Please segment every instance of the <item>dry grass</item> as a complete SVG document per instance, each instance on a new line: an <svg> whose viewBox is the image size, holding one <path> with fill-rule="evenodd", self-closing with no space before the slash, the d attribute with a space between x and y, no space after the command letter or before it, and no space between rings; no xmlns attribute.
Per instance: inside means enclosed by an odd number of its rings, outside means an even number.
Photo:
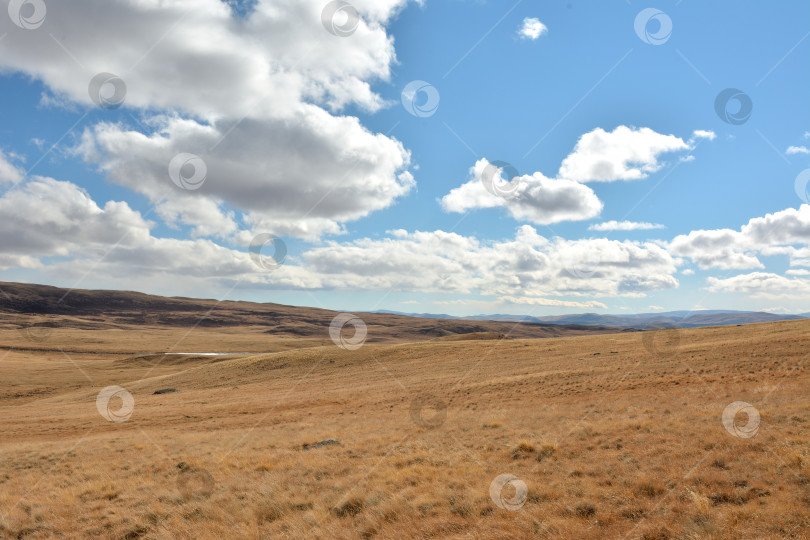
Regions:
<svg viewBox="0 0 810 540"><path fill-rule="evenodd" d="M388 345L367 344L355 352L319 347L217 361L207 358L158 364L158 359L135 360L112 354L145 337L102 332L58 329L49 343L86 344L109 354L72 354L30 351L2 352L3 385L0 394L0 538L298 538L349 539L455 538L668 539L806 538L810 535L810 445L806 358L810 325L804 321L683 331L675 356L651 357L637 333L538 340L445 341ZM95 410L98 391L112 383L126 388L136 400L133 415L123 423L108 422ZM760 431L752 438L733 437L720 422L723 409L734 400L752 403L761 413ZM273 347L272 335L241 332L194 331L195 350L218 349L218 344ZM529 490L519 510L500 508L490 496L490 484L501 474L515 475ZM512 481L500 493L502 501L518 500L520 487ZM301 446L331 437L342 444L303 451ZM156 328L142 330L154 342L171 339ZM155 389L175 387L179 392L153 396Z"/></svg>

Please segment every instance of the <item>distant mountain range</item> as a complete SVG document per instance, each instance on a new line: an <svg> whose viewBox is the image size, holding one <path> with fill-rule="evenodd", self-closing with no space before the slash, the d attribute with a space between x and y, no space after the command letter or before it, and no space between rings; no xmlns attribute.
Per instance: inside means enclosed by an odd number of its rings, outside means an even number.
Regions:
<svg viewBox="0 0 810 540"><path fill-rule="evenodd" d="M765 312L759 312L724 310L700 310L698 311L679 311L633 314L604 314L590 313L539 317L499 314L488 314L460 317L443 314L417 314L388 311L378 311L382 313L395 314L423 318L513 322L525 322L529 323L630 328L648 328L717 326L793 320L810 318L810 313L796 314L776 314Z"/></svg>

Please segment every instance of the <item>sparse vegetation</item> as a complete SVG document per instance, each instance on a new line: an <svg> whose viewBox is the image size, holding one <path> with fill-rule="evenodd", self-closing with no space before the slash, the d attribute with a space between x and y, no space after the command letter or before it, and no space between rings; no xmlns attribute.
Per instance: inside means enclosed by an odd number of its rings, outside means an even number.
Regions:
<svg viewBox="0 0 810 540"><path fill-rule="evenodd" d="M0 398L3 440L0 444L0 538L98 537L103 538L292 538L354 539L446 538L663 539L804 538L810 534L807 410L806 321L684 331L676 357L652 358L635 333L540 340L442 341L414 344L368 344L354 352L327 346L214 361L162 363L113 354L141 342L162 343L177 338L176 330L144 327L141 335L56 328L49 339L72 344L91 343L101 355L12 350L3 359L5 382ZM248 350L269 338L258 328L197 329L187 337L203 350L225 343ZM762 417L759 433L749 439L731 436L720 420L725 406L738 399L755 405ZM136 400L132 418L119 423L102 419L94 402L100 389L113 384L124 386ZM428 393L447 407L437 426L416 425L410 413L413 398ZM504 486L500 499L519 508L499 507L490 496L491 482L500 474L510 474L526 484L525 495L514 482ZM605 340L622 355L591 355ZM304 446L333 438L341 442L303 451ZM0 337L19 344L19 333L5 329ZM177 388L177 393L152 395L161 388Z"/></svg>

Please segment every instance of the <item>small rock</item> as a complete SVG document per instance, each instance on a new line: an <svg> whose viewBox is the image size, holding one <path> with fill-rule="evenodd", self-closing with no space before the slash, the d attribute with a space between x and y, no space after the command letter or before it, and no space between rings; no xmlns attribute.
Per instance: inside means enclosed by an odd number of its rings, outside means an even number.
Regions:
<svg viewBox="0 0 810 540"><path fill-rule="evenodd" d="M328 446L336 445L340 446L341 445L339 441L335 439L328 439L312 444L303 444L303 450L308 450Z"/></svg>
<svg viewBox="0 0 810 540"><path fill-rule="evenodd" d="M171 388L167 388L165 389L161 389L157 390L152 394L155 395L178 392L177 391L177 389Z"/></svg>

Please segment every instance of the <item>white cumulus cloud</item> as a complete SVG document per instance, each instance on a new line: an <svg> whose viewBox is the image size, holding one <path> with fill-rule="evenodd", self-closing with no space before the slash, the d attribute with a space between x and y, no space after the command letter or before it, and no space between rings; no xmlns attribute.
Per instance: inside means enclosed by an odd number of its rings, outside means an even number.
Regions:
<svg viewBox="0 0 810 540"><path fill-rule="evenodd" d="M550 178L538 172L513 178L503 178L506 171L502 170L495 183L516 185L504 197L485 187L485 176L494 165L486 159L480 159L470 170L470 178L466 183L451 191L441 199L443 210L451 212L464 212L472 209L504 207L514 219L545 225L566 221L586 220L600 215L603 205L591 188L585 186L585 182L643 178L662 167L659 157L662 153L690 150L692 145L673 135L662 135L648 128L634 128L620 126L610 133L598 128L580 137L572 153L564 159L556 178ZM696 131L706 138L712 133Z"/></svg>
<svg viewBox="0 0 810 540"><path fill-rule="evenodd" d="M524 39L535 40L537 39L548 31L547 26L537 18L529 17L523 19L522 25L518 32L519 36Z"/></svg>
<svg viewBox="0 0 810 540"><path fill-rule="evenodd" d="M716 137L716 133L712 131L708 130L695 130L693 133L693 139L703 139L714 140Z"/></svg>
<svg viewBox="0 0 810 540"><path fill-rule="evenodd" d="M236 17L222 0L168 0L159 2L135 0L76 0L48 3L46 33L12 28L0 44L0 70L24 74L45 84L48 104L93 107L88 84L100 71L120 76L127 88L124 106L139 114L142 123L124 124L95 123L86 129L78 150L87 162L100 168L111 181L144 195L159 206L157 215L171 226L190 225L197 236L229 236L240 222L265 232L309 238L343 232L343 224L388 206L413 188L409 153L397 139L367 130L356 117L340 114L350 104L374 113L388 104L371 89L373 83L390 81L391 65L396 62L393 39L386 31L386 23L407 4L407 0L360 0L352 2L360 17L353 35L341 38L327 31L321 17L326 2L319 0L258 0L247 17ZM180 152L199 155L210 169L203 188L193 193L175 189L166 174L170 160ZM10 179L0 167L0 182Z"/></svg>
<svg viewBox="0 0 810 540"><path fill-rule="evenodd" d="M589 219L598 215L604 207L590 187L567 179L550 179L538 172L510 180L518 183L514 193L507 197L496 195L484 187L483 176L491 164L485 159L480 159L470 170L470 180L444 196L441 202L445 211L462 213L471 209L505 207L513 218L539 224L551 224L563 221L572 221Z"/></svg>
<svg viewBox="0 0 810 540"><path fill-rule="evenodd" d="M17 184L23 179L25 172L18 166L12 163L9 156L0 149L0 184Z"/></svg>
<svg viewBox="0 0 810 540"><path fill-rule="evenodd" d="M598 128L581 136L572 153L563 160L558 176L581 182L604 182L641 179L659 170L664 164L658 159L664 154L689 150L690 146L682 139L676 136L660 134L649 128L635 128L624 126L619 126L611 132Z"/></svg>
<svg viewBox="0 0 810 540"><path fill-rule="evenodd" d="M737 231L731 229L697 230L675 237L668 245L668 249L673 255L690 258L703 269L765 269L763 264L757 256L788 255L793 266L810 266L810 205L805 204L796 209L790 208L751 219Z"/></svg>
<svg viewBox="0 0 810 540"><path fill-rule="evenodd" d="M759 297L785 297L797 294L804 295L810 294L810 281L793 278L788 278L777 274L761 272L747 273L723 279L712 277L708 278L709 290L713 292L722 292L739 293Z"/></svg>

